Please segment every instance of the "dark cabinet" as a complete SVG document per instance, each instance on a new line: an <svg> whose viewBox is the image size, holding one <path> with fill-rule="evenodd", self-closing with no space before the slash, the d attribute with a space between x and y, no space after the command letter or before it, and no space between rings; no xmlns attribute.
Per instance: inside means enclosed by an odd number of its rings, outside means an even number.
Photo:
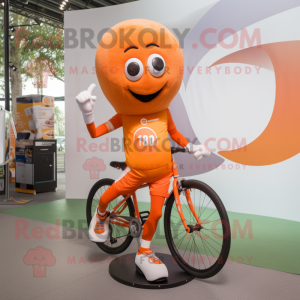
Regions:
<svg viewBox="0 0 300 300"><path fill-rule="evenodd" d="M44 141L34 140L33 145L33 151L34 173L34 185L36 192L47 191L54 190L57 186L57 172L56 167L57 161L56 144L56 140L50 140Z"/></svg>
<svg viewBox="0 0 300 300"><path fill-rule="evenodd" d="M57 151L56 140L20 140L16 142L16 176L15 191L34 194L37 192L47 192L56 190L57 186L57 171L56 167L57 163Z"/></svg>

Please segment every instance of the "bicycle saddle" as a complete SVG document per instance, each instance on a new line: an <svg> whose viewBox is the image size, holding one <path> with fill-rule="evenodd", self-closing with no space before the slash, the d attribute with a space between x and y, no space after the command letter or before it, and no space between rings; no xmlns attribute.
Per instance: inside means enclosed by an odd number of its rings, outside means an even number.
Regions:
<svg viewBox="0 0 300 300"><path fill-rule="evenodd" d="M121 162L114 161L110 162L110 165L111 167L120 169L125 170L126 166L127 168L126 162Z"/></svg>

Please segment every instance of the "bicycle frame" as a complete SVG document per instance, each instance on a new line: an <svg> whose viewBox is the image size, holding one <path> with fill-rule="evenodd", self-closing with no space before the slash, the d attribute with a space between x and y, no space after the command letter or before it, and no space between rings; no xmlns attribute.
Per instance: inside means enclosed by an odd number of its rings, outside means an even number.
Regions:
<svg viewBox="0 0 300 300"><path fill-rule="evenodd" d="M135 210L135 216L139 221L141 220L138 205L136 194L135 190L133 193L128 195L121 201L115 206L111 212L111 215L120 215L120 217L114 217L114 220L110 220L111 223L116 224L120 226L129 227L129 221L122 219L121 213L127 206L126 200L132 196ZM183 214L182 209L181 203L178 190L178 178L179 176L176 162L173 157L172 161L173 181L173 191L175 199L176 206L180 217L185 229L188 233L191 232L191 228L187 225ZM201 222L195 211L194 206L191 199L190 192L187 188L184 192L186 196L188 205L192 213L200 226L202 228ZM149 186L149 184L142 184L137 190L145 187ZM114 221L117 220L118 222Z"/></svg>

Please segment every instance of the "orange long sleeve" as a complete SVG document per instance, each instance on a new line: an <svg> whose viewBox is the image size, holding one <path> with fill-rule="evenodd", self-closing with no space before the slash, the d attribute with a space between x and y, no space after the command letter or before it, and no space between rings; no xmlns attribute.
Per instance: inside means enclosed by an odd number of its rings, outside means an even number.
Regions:
<svg viewBox="0 0 300 300"><path fill-rule="evenodd" d="M96 128L94 122L86 125L89 132L92 138L96 138L114 130L115 130L122 126L122 116L119 114L117 114L114 116L106 122L102 124Z"/></svg>
<svg viewBox="0 0 300 300"><path fill-rule="evenodd" d="M100 125L96 128L94 122L90 124L86 124L88 130L92 138L96 138L103 135L108 133L109 131L106 125L106 123L104 123Z"/></svg>
<svg viewBox="0 0 300 300"><path fill-rule="evenodd" d="M178 144L182 147L186 147L189 142L181 133L177 131L177 129L173 120L170 112L168 108L167 110L168 116L168 132L171 138Z"/></svg>
<svg viewBox="0 0 300 300"><path fill-rule="evenodd" d="M180 132L178 132L176 128L170 131L169 132L170 135L173 140L182 147L186 147L189 142Z"/></svg>

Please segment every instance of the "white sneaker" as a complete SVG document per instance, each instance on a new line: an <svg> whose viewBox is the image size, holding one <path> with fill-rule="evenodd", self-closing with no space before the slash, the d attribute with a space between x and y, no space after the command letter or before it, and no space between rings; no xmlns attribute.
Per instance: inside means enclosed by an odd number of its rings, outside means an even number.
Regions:
<svg viewBox="0 0 300 300"><path fill-rule="evenodd" d="M168 276L168 271L166 266L155 255L151 250L147 250L149 251L144 251L144 253L142 253L138 251L136 255L135 262L137 269L137 271L145 276L148 281L160 281L165 280Z"/></svg>
<svg viewBox="0 0 300 300"><path fill-rule="evenodd" d="M90 223L89 230L89 236L90 240L94 242L105 243L109 236L109 213L107 212L105 216L102 218L100 218L97 212L98 208L96 208L96 210L92 219Z"/></svg>

